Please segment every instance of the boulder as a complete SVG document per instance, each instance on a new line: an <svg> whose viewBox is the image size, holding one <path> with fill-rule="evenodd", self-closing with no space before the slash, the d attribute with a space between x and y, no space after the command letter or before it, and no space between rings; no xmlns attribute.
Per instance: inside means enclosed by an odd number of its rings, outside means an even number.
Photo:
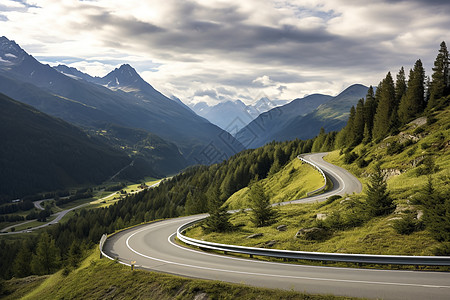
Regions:
<svg viewBox="0 0 450 300"><path fill-rule="evenodd" d="M328 236L328 232L325 229L317 227L312 227L310 228L303 228L298 231L295 236L297 238L303 238L309 240L320 240L324 239Z"/></svg>
<svg viewBox="0 0 450 300"><path fill-rule="evenodd" d="M283 225L285 224L281 225L280 225L275 228L279 231L286 231L287 229L287 225Z"/></svg>
<svg viewBox="0 0 450 300"><path fill-rule="evenodd" d="M263 233L257 233L250 235L246 237L247 239L251 238L255 238L263 236Z"/></svg>
<svg viewBox="0 0 450 300"><path fill-rule="evenodd" d="M268 241L264 243L264 246L267 247L271 247L275 245L278 241L276 240L270 240L272 241Z"/></svg>
<svg viewBox="0 0 450 300"><path fill-rule="evenodd" d="M329 215L322 213L320 213L316 215L316 219L319 220L325 220L328 216Z"/></svg>

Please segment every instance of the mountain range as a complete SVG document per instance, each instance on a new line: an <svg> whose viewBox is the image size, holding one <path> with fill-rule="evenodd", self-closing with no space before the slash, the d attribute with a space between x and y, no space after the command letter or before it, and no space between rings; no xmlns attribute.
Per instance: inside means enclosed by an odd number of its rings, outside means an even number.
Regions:
<svg viewBox="0 0 450 300"><path fill-rule="evenodd" d="M221 102L212 106L205 102L199 102L194 104L190 104L189 107L196 113L225 130L234 135L262 113L281 105L286 104L288 100L271 100L266 97L263 97L251 105L247 105L240 100Z"/></svg>
<svg viewBox="0 0 450 300"><path fill-rule="evenodd" d="M345 126L351 106L356 105L358 100L365 97L368 87L359 84L355 84L347 88L338 95L334 97L328 95L316 94L310 95L300 99L296 99L286 105L274 108L260 115L237 133L235 136L246 148L256 148L274 140L279 141L298 139L307 139L312 138L318 134L322 126L326 132L340 129Z"/></svg>
<svg viewBox="0 0 450 300"><path fill-rule="evenodd" d="M205 164L218 162L242 150L242 145L229 134L193 112L185 106L164 96L143 80L131 66L126 64L112 71L102 78L90 76L72 68L61 66L53 68L48 65L43 65L16 44L5 37L0 37L0 91L15 99L31 105L42 111L84 128L104 130L106 124L115 124L124 127L145 130L175 144L188 164L201 163ZM186 166L181 164L178 169Z"/></svg>

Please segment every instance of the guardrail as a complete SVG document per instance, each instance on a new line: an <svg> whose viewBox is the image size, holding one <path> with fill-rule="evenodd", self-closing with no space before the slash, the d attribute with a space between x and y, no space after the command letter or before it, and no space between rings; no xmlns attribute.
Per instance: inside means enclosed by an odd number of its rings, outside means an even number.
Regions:
<svg viewBox="0 0 450 300"><path fill-rule="evenodd" d="M237 253L249 255L250 257L257 256L264 256L287 259L295 259L321 261L347 262L356 263L383 264L408 265L441 266L450 266L450 256L404 256L357 254L327 253L284 250L260 248L248 247L215 243L211 242L203 241L187 237L183 233L186 229L203 220L204 218L189 222L179 227L177 231L177 238L183 242L203 249L222 251L225 253Z"/></svg>
<svg viewBox="0 0 450 300"><path fill-rule="evenodd" d="M326 188L327 184L327 178L325 174L321 168L313 163L304 159L301 155L298 155L297 158L301 160L301 161L310 165L314 168L318 170L322 176L325 182L323 186L313 191L309 192L305 193L308 197L314 194L322 191Z"/></svg>

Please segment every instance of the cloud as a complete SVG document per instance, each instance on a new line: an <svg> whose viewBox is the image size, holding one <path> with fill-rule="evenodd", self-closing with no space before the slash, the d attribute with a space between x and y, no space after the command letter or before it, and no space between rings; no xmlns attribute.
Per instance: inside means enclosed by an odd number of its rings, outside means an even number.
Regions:
<svg viewBox="0 0 450 300"><path fill-rule="evenodd" d="M57 63L63 62L97 75L122 63L130 63L156 88L169 96L174 95L185 101L214 101L238 98L250 102L262 95L292 99L316 92L336 94L351 83L376 84L389 71L396 72L403 65L407 69L420 57L430 70L441 40L450 41L449 1L423 0L350 1L346 0L273 0L269 1L249 0L185 0L149 0L145 1L133 0L61 1L57 0L17 1L5 0L0 6L3 35L15 40L31 54L45 61Z"/></svg>

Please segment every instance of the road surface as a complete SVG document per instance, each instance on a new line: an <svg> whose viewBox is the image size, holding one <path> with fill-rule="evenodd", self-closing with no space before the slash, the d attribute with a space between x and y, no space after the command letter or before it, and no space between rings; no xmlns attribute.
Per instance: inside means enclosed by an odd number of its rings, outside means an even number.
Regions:
<svg viewBox="0 0 450 300"><path fill-rule="evenodd" d="M373 298L394 299L450 299L450 273L443 273L408 271L376 270L295 265L278 263L264 262L208 253L188 248L175 244L173 240L178 227L190 221L204 217L206 215L198 215L166 220L136 227L119 233L109 238L104 245L104 251L109 257L117 258L126 265L135 260L137 266L145 269L191 277L247 284L255 286L293 290L304 292ZM348 194L361 191L361 185L358 180L345 170L323 161L323 154L313 154L303 157L308 159L321 167L334 184L333 189L321 195L299 200L292 201L292 203L303 203L321 201L333 194Z"/></svg>

